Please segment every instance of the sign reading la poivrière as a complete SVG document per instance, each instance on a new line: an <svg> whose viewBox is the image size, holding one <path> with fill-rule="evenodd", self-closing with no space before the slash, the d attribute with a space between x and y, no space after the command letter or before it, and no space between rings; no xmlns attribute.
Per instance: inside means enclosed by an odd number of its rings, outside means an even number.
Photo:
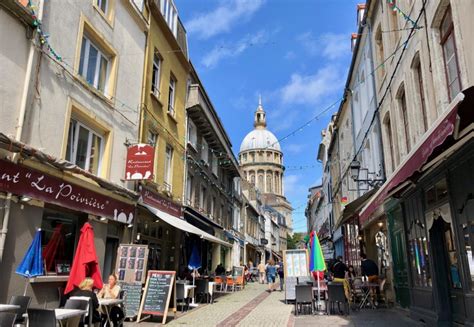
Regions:
<svg viewBox="0 0 474 327"><path fill-rule="evenodd" d="M110 218L125 223L131 223L133 219L135 207L131 204L123 202L94 191L88 189L53 176L22 165L3 160L0 160L0 190L17 195L23 195L46 202L95 215Z"/></svg>

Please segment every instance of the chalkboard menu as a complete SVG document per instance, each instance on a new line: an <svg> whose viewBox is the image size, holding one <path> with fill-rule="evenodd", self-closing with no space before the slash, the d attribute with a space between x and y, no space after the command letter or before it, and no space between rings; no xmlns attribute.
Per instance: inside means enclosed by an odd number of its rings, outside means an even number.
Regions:
<svg viewBox="0 0 474 327"><path fill-rule="evenodd" d="M235 277L244 276L244 267L240 266L234 266L232 270L232 276Z"/></svg>
<svg viewBox="0 0 474 327"><path fill-rule="evenodd" d="M125 306L125 314L126 318L132 318L137 316L140 307L141 297L142 283L121 283L121 288L125 293L124 308Z"/></svg>
<svg viewBox="0 0 474 327"><path fill-rule="evenodd" d="M140 307L140 311L137 319L140 320L142 314L159 315L163 315L163 325L166 321L166 318L168 311L171 295L174 291L175 285L175 271L156 271L150 270L148 273L144 292Z"/></svg>

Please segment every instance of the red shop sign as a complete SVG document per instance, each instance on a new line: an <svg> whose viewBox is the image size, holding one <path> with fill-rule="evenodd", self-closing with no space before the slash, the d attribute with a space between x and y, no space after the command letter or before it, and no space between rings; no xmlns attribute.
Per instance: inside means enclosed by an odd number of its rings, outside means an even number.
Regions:
<svg viewBox="0 0 474 327"><path fill-rule="evenodd" d="M145 187L141 186L141 196L143 203L144 203L169 214L181 218L182 216L182 207L178 204L167 199L155 192Z"/></svg>
<svg viewBox="0 0 474 327"><path fill-rule="evenodd" d="M154 165L154 157L155 149L153 146L146 144L136 144L128 147L127 152L127 156L125 176L125 180L147 180L152 179L153 175Z"/></svg>
<svg viewBox="0 0 474 327"><path fill-rule="evenodd" d="M12 163L8 161L0 160L0 191L9 192L16 195L23 195L49 203L103 217L105 217L125 223L131 223L133 219L135 206L112 198L85 188L65 181L61 179L38 171L25 166Z"/></svg>

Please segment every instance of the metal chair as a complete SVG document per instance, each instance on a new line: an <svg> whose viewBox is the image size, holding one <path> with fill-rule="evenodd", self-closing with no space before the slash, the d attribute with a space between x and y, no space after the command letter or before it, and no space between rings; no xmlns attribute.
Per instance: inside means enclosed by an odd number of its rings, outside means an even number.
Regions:
<svg viewBox="0 0 474 327"><path fill-rule="evenodd" d="M183 283L176 283L176 300L177 304L181 303L181 312L184 312L185 307L186 309L187 312L188 306L188 301L185 295L185 284Z"/></svg>
<svg viewBox="0 0 474 327"><path fill-rule="evenodd" d="M14 326L16 315L15 313L7 312L0 312L0 326L3 327L10 327Z"/></svg>
<svg viewBox="0 0 474 327"><path fill-rule="evenodd" d="M84 300L74 299L67 299L65 304L64 307L65 309L69 309L88 310L88 302ZM84 324L87 322L85 320L86 316L87 315L83 315L79 318L83 325Z"/></svg>
<svg viewBox="0 0 474 327"><path fill-rule="evenodd" d="M31 327L49 327L56 326L57 322L55 312L54 310L38 309L27 309L28 319L28 326Z"/></svg>
<svg viewBox="0 0 474 327"><path fill-rule="evenodd" d="M311 285L301 284L299 285L295 285L295 315L298 315L299 309L299 305L303 310L303 306L311 305L310 306L312 315L314 312L314 297Z"/></svg>
<svg viewBox="0 0 474 327"><path fill-rule="evenodd" d="M327 288L328 286L328 307L327 305L328 314L334 313L334 306L337 302L338 306L338 307L340 311L340 304L344 305L345 312L349 315L349 303L347 299L344 291L344 287L342 283L328 283Z"/></svg>
<svg viewBox="0 0 474 327"><path fill-rule="evenodd" d="M87 303L86 310L88 313L85 318L84 325L86 325L90 327L94 326L93 322L94 308L93 310L92 300L90 297L84 296L72 296L68 299L71 300L78 300Z"/></svg>
<svg viewBox="0 0 474 327"><path fill-rule="evenodd" d="M31 301L31 297L27 296L12 296L10 299L9 304L16 305L20 306L20 308L13 311L12 312L16 314L16 317L15 324L19 324L23 323L25 319L24 319L23 315L26 313Z"/></svg>
<svg viewBox="0 0 474 327"><path fill-rule="evenodd" d="M235 286L233 287L238 288L241 290L244 288L244 278L241 276L237 276L235 279Z"/></svg>
<svg viewBox="0 0 474 327"><path fill-rule="evenodd" d="M233 292L235 291L235 282L233 278L234 277L228 276L226 278L226 286L225 290L227 291L228 288L231 287Z"/></svg>
<svg viewBox="0 0 474 327"><path fill-rule="evenodd" d="M225 284L224 280L222 276L216 276L214 279L215 284L216 282L216 290L222 291L224 289L225 285Z"/></svg>
<svg viewBox="0 0 474 327"><path fill-rule="evenodd" d="M210 296L209 289L209 283L207 280L201 279L199 279L195 281L196 283L196 293L195 291L196 297L200 295L201 296L205 296L206 298L206 303L209 303Z"/></svg>

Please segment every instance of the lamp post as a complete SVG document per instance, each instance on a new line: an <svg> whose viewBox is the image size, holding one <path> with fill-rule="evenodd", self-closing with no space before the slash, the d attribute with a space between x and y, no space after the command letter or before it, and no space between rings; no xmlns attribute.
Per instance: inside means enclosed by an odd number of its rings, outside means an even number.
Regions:
<svg viewBox="0 0 474 327"><path fill-rule="evenodd" d="M381 182L383 183L385 180L382 178L368 178L368 176L373 175L375 175L375 177L379 176L379 173L371 172L366 168L361 168L361 164L359 161L355 160L351 162L350 167L350 175L352 179L356 182L361 182L366 183L370 186L373 187L377 185ZM359 176L361 170L363 170L367 171L367 179L360 179Z"/></svg>

